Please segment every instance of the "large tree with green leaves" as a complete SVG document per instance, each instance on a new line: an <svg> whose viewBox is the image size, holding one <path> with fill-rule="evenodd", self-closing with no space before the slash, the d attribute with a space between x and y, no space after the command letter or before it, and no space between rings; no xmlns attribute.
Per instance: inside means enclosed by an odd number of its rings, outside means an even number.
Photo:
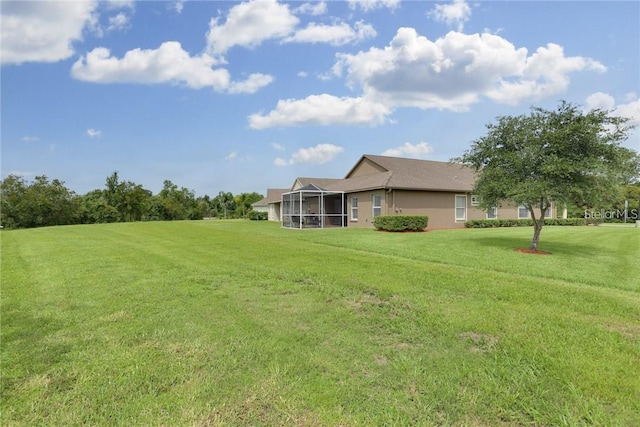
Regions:
<svg viewBox="0 0 640 427"><path fill-rule="evenodd" d="M25 228L74 224L80 221L80 200L74 192L65 187L64 182L56 179L51 181L45 176L36 176L34 182L27 182L24 178L14 175L10 175L0 183L1 201L0 210L1 214L0 219L2 225L11 228Z"/></svg>
<svg viewBox="0 0 640 427"><path fill-rule="evenodd" d="M487 134L473 142L471 148L456 160L473 168L477 174L474 192L480 196L480 207L489 208L505 202L525 206L533 219L534 233L530 249L537 250L545 214L554 201L558 204L572 203L593 207L615 198L620 193L621 185L637 179L640 168L639 154L620 145L629 137L632 127L628 119L612 115L610 111L596 109L584 112L579 106L564 101L554 110L533 107L528 115L498 117L497 122L487 125Z"/></svg>

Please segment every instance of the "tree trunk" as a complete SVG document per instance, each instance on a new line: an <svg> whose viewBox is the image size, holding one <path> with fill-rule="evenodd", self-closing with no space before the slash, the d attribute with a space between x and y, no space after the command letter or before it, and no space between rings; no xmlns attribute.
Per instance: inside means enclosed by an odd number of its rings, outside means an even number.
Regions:
<svg viewBox="0 0 640 427"><path fill-rule="evenodd" d="M534 220L534 233L530 248L530 250L535 251L537 250L540 234L543 227L544 221L544 217L543 217L538 220Z"/></svg>

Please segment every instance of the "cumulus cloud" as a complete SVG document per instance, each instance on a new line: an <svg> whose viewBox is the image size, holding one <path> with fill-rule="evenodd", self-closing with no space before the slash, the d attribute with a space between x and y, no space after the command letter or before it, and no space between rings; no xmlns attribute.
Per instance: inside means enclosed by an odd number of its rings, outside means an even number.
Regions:
<svg viewBox="0 0 640 427"><path fill-rule="evenodd" d="M116 31L128 29L130 26L130 20L129 16L121 12L116 15L108 18L109 24L106 31Z"/></svg>
<svg viewBox="0 0 640 427"><path fill-rule="evenodd" d="M270 143L271 147L278 151L284 151L285 149L286 148L282 145L278 143Z"/></svg>
<svg viewBox="0 0 640 427"><path fill-rule="evenodd" d="M93 14L98 4L96 1L58 2L11 1L2 3L2 13L0 17L0 43L2 47L0 51L0 64L20 64L26 62L55 62L69 58L74 54L72 43L82 39L82 32L86 25L90 25L95 19Z"/></svg>
<svg viewBox="0 0 640 427"><path fill-rule="evenodd" d="M325 14L328 10L326 2L322 1L314 4L310 3L305 3L295 9L294 13L307 14L315 16Z"/></svg>
<svg viewBox="0 0 640 427"><path fill-rule="evenodd" d="M561 46L553 44L538 48L534 54L529 56L526 48L517 48L507 40L497 35L486 33L469 35L453 31L434 41L419 35L414 28L400 28L388 46L382 49L375 47L356 54L339 54L332 71L336 75L346 74L347 81L352 87L359 86L363 89L365 98L386 105L390 108L403 107L432 108L465 111L483 96L502 103L515 104L525 99L538 99L558 94L568 89L570 72L589 70L601 72L607 70L602 64L590 58L565 56Z"/></svg>
<svg viewBox="0 0 640 427"><path fill-rule="evenodd" d="M284 166L298 164L324 164L334 159L334 157L345 150L343 148L332 144L319 144L314 147L304 148L300 149L293 154L289 160L277 158L273 161L276 166Z"/></svg>
<svg viewBox="0 0 640 427"><path fill-rule="evenodd" d="M615 98L608 94L601 92L597 92L586 98L586 107L588 110L595 109L600 109L610 111L612 115L620 117L625 117L630 119L628 124L640 126L640 101L635 93L629 94L625 97L628 102L621 104L616 104Z"/></svg>
<svg viewBox="0 0 640 427"><path fill-rule="evenodd" d="M421 159L427 158L427 155L431 153L434 149L426 142L420 142L416 144L412 144L407 142L402 145L394 148L388 149L381 154L384 156L401 157L405 157Z"/></svg>
<svg viewBox="0 0 640 427"><path fill-rule="evenodd" d="M274 80L272 76L264 74L258 73L254 73L249 76L246 80L238 82L232 82L229 87L228 90L229 93L236 94L240 93L251 94L256 92L263 87L267 86Z"/></svg>
<svg viewBox="0 0 640 427"><path fill-rule="evenodd" d="M324 2L316 4L306 3L294 9L289 9L289 5L280 3L276 0L253 0L231 7L223 23L221 15L210 21L207 37L207 53L219 58L223 58L225 53L234 46L255 47L268 40L276 40L282 43L327 43L335 46L358 42L376 36L376 31L372 26L361 21L357 22L352 26L345 22L340 20L332 24L310 23L304 28L297 28L300 21L294 13L318 15L326 13L327 7Z"/></svg>
<svg viewBox="0 0 640 427"><path fill-rule="evenodd" d="M228 49L234 46L254 47L269 39L286 37L293 32L299 21L290 11L288 5L279 3L275 0L254 0L231 7L224 23L220 23L220 17L214 18L210 21L209 30L207 34L207 45L208 53L218 55L224 55Z"/></svg>
<svg viewBox="0 0 640 427"><path fill-rule="evenodd" d="M383 123L391 112L386 106L369 101L363 98L338 97L327 94L313 95L303 99L290 99L278 101L276 108L265 115L259 114L254 114L249 117L250 128L261 129L272 127L283 127L301 125L374 125Z"/></svg>
<svg viewBox="0 0 640 427"><path fill-rule="evenodd" d="M113 57L107 48L96 48L79 59L72 67L72 76L80 80L101 83L129 83L158 84L162 83L181 84L194 89L210 87L218 91L228 91L232 93L252 93L271 82L272 77L261 74L251 74L246 81L238 82L232 82L228 71L222 68L213 68L216 62L212 57L206 54L192 56L182 48L179 42L171 41L163 43L158 49L136 49L129 51L120 59Z"/></svg>
<svg viewBox="0 0 640 427"><path fill-rule="evenodd" d="M463 30L465 21L468 21L471 15L471 9L467 3L463 0L452 0L451 4L439 4L435 5L433 10L428 13L429 16L433 17L436 21L443 22L450 26L455 24L459 33Z"/></svg>
<svg viewBox="0 0 640 427"><path fill-rule="evenodd" d="M367 39L374 38L377 34L374 27L361 21L357 21L352 28L347 22L338 22L330 25L314 23L310 23L306 28L298 30L292 35L283 39L285 43L291 42L306 43L327 43L336 46L354 43Z"/></svg>
<svg viewBox="0 0 640 427"><path fill-rule="evenodd" d="M87 135L91 138L97 138L101 136L101 131L99 130L93 129L91 128L86 131Z"/></svg>
<svg viewBox="0 0 640 427"><path fill-rule="evenodd" d="M372 11L378 9L383 8L396 9L400 4L400 0L348 0L349 6L352 10L353 9L359 8L366 12Z"/></svg>

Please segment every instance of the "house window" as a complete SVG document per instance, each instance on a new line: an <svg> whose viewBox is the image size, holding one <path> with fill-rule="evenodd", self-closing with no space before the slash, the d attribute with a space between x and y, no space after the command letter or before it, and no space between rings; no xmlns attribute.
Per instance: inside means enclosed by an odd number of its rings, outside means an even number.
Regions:
<svg viewBox="0 0 640 427"><path fill-rule="evenodd" d="M356 197L352 197L351 200L351 220L356 221L358 220L358 198Z"/></svg>
<svg viewBox="0 0 640 427"><path fill-rule="evenodd" d="M479 204L479 196L475 195L471 195L471 205L474 206L478 206Z"/></svg>
<svg viewBox="0 0 640 427"><path fill-rule="evenodd" d="M486 218L489 219L496 219L497 217L497 209L495 206L488 209L487 212Z"/></svg>
<svg viewBox="0 0 640 427"><path fill-rule="evenodd" d="M518 218L521 219L528 219L530 216L529 211L525 206L521 205L518 208Z"/></svg>
<svg viewBox="0 0 640 427"><path fill-rule="evenodd" d="M466 213L467 195L455 195L455 221L466 221Z"/></svg>
<svg viewBox="0 0 640 427"><path fill-rule="evenodd" d="M372 213L374 218L381 215L382 212L381 195L373 195L372 198Z"/></svg>
<svg viewBox="0 0 640 427"><path fill-rule="evenodd" d="M547 208L544 214L544 218L551 218L551 208L549 208L551 207Z"/></svg>

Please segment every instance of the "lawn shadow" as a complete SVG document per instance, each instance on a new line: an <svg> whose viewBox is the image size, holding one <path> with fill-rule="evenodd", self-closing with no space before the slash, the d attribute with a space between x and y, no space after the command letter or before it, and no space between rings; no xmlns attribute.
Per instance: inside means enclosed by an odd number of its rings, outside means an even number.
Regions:
<svg viewBox="0 0 640 427"><path fill-rule="evenodd" d="M538 250L548 252L552 254L559 254L584 257L591 257L596 255L599 249L598 248L597 242L588 245L571 242L545 241L542 237L538 245ZM512 237L482 236L474 240L474 243L479 246L502 248L510 250L522 249L526 249L530 248L531 242L531 238Z"/></svg>

